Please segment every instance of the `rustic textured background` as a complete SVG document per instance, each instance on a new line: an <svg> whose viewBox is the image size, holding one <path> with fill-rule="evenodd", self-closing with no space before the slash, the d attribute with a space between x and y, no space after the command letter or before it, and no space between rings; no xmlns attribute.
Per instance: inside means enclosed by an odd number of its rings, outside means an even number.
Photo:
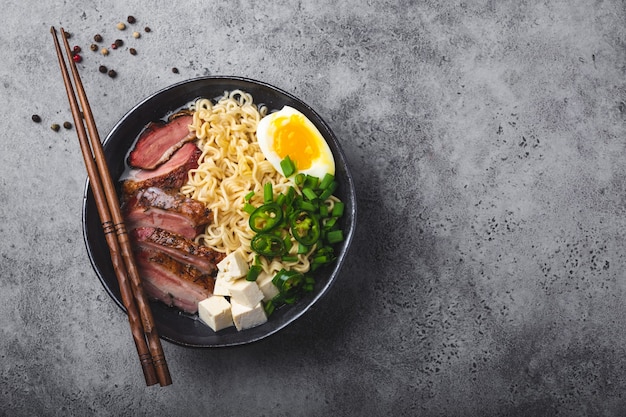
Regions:
<svg viewBox="0 0 626 417"><path fill-rule="evenodd" d="M376 1L256 2L191 0L175 5L162 1L129 6L118 0L37 3L27 0L3 5L0 33L0 103L2 135L0 142L0 414L10 416L51 415L223 415L294 416L419 415L428 416L625 415L626 409L625 203L626 159L626 7L623 1ZM74 131L53 132L48 126L71 119L49 31L51 24L73 33L71 43L85 48L80 69L103 138L122 115L144 97L172 83L201 75L236 75L262 80L299 96L325 118L340 139L356 181L359 207L358 230L348 262L331 293L297 323L262 342L233 349L194 350L164 343L174 383L168 388L144 387L125 317L104 291L90 265L82 239L81 208L85 174ZM105 57L87 50L94 34L125 39L127 45ZM114 26L134 14L137 24L121 33ZM115 80L97 72L101 63L119 72ZM144 35L137 40L130 35L135 27ZM35 112L44 120L38 125L30 120Z"/></svg>

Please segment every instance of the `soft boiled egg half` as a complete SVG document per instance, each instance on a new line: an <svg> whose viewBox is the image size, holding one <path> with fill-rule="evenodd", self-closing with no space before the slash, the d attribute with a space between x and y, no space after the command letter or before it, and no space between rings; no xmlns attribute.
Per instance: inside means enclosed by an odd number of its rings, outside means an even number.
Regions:
<svg viewBox="0 0 626 417"><path fill-rule="evenodd" d="M333 156L327 142L316 127L303 113L289 106L284 106L281 110L269 114L260 120L257 126L257 138L261 149L266 159L273 165L276 170L282 174L281 162L287 155L294 164L296 169L295 173L302 173L317 177L321 179L327 174L335 175L335 164Z"/></svg>

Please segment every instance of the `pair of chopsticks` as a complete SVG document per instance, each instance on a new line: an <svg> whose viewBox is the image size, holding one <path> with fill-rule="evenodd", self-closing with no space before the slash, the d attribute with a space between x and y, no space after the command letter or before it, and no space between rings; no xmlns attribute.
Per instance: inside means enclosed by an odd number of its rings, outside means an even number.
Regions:
<svg viewBox="0 0 626 417"><path fill-rule="evenodd" d="M162 386L170 385L172 382L152 314L143 289L137 268L135 264L130 243L121 212L118 197L108 169L94 119L75 63L72 58L72 54L65 31L61 27L61 33L80 103L79 106L58 39L56 29L51 27L52 34L78 137L80 146L111 257L112 262L119 284L122 300L127 312L133 338L136 346L147 386L158 383Z"/></svg>

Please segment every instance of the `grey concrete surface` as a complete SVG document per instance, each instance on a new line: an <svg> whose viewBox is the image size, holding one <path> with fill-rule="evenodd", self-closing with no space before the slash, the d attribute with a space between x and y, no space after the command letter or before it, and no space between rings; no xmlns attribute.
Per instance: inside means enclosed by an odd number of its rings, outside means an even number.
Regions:
<svg viewBox="0 0 626 417"><path fill-rule="evenodd" d="M0 31L0 100L2 135L0 142L0 415L329 416L618 416L626 414L626 284L624 246L626 239L626 7L623 1L317 1L247 2L235 1L137 2L133 7L122 1L42 2L26 1L3 4ZM331 293L299 321L265 341L233 349L196 350L163 343L174 382L171 387L145 387L124 314L105 293L89 263L81 232L81 207L85 173L74 130L53 132L49 126L71 118L49 31L52 24L72 32L71 43L85 48L80 68L102 137L138 100L172 83L201 75L237 75L266 81L299 96L325 118L342 142L358 188L359 224L350 257ZM124 38L127 45L105 57L87 50L96 32L108 39ZM137 18L136 25L120 33L114 26L131 14ZM96 70L103 64L119 73L114 80ZM132 39L132 28L139 28L143 37ZM32 113L42 116L41 124L31 122Z"/></svg>

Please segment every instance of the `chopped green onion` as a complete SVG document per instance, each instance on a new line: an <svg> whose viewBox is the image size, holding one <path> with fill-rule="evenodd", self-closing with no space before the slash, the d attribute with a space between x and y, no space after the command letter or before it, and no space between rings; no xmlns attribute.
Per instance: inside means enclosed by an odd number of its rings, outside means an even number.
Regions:
<svg viewBox="0 0 626 417"><path fill-rule="evenodd" d="M330 230L335 226L337 219L336 217L331 217L325 222L323 226L325 230Z"/></svg>
<svg viewBox="0 0 626 417"><path fill-rule="evenodd" d="M284 262L296 262L299 260L298 256L286 255L284 256L282 256L281 259Z"/></svg>
<svg viewBox="0 0 626 417"><path fill-rule="evenodd" d="M312 203L308 201L301 201L298 207L303 210L312 212L316 211L316 206Z"/></svg>
<svg viewBox="0 0 626 417"><path fill-rule="evenodd" d="M309 200L314 200L318 198L318 196L312 188L307 187L302 189L302 194Z"/></svg>
<svg viewBox="0 0 626 417"><path fill-rule="evenodd" d="M253 206L253 205L249 203L245 203L243 209L246 213L251 214L257 209Z"/></svg>
<svg viewBox="0 0 626 417"><path fill-rule="evenodd" d="M297 173L294 179L297 186L298 185L300 188L304 184L306 177L306 175L302 173Z"/></svg>
<svg viewBox="0 0 626 417"><path fill-rule="evenodd" d="M334 175L327 173L323 178L319 185L319 187L321 190L325 190L334 180Z"/></svg>
<svg viewBox="0 0 626 417"><path fill-rule="evenodd" d="M264 186L264 203L269 203L273 202L273 187L271 182L267 182Z"/></svg>
<svg viewBox="0 0 626 417"><path fill-rule="evenodd" d="M343 202L339 201L337 202L335 202L332 212L331 216L336 217L340 217L342 216L344 211L345 205Z"/></svg>
<svg viewBox="0 0 626 417"><path fill-rule="evenodd" d="M268 317L273 313L275 309L275 305L273 301L274 300L269 300L269 301L265 303L263 307L265 312Z"/></svg>
<svg viewBox="0 0 626 417"><path fill-rule="evenodd" d="M283 172L283 175L288 178L289 177L295 173L296 169L294 162L290 159L289 155L287 155L282 161L281 159L280 165Z"/></svg>
<svg viewBox="0 0 626 417"><path fill-rule="evenodd" d="M252 265L249 269L249 270L246 276L246 280L249 281L256 281L258 277L258 276L262 270L262 267L259 265Z"/></svg>
<svg viewBox="0 0 626 417"><path fill-rule="evenodd" d="M244 198L245 201L248 202L249 202L252 197L253 197L255 193L256 192L252 191L247 194L246 195Z"/></svg>
<svg viewBox="0 0 626 417"><path fill-rule="evenodd" d="M332 181L325 190L321 193L319 197L321 201L324 201L330 197L333 193L337 187L337 185L338 185L336 181Z"/></svg>
<svg viewBox="0 0 626 417"><path fill-rule="evenodd" d="M344 239L342 230L335 230L328 232L326 236L327 241L332 244L340 242Z"/></svg>
<svg viewBox="0 0 626 417"><path fill-rule="evenodd" d="M314 176L310 175L307 174L303 185L303 188L310 188L314 189L318 188L319 180L319 178Z"/></svg>
<svg viewBox="0 0 626 417"><path fill-rule="evenodd" d="M319 212L321 217L324 218L328 217L329 215L329 210L327 205L322 203L321 205L320 203Z"/></svg>

